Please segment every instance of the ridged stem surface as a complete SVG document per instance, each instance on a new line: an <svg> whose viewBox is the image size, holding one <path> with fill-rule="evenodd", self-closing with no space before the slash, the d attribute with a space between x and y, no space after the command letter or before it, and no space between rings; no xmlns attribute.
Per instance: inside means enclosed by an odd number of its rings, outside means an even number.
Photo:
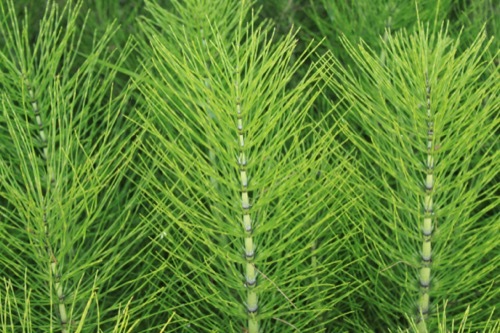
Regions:
<svg viewBox="0 0 500 333"><path fill-rule="evenodd" d="M49 162L47 136L44 130L44 125L36 96L32 86L25 78L25 83L27 87L29 97L31 105L35 118L36 123L38 127L38 132L42 145L42 150L41 154L46 166L46 174L49 181L45 192L42 199L43 211L43 230L45 241L45 249L50 261L50 273L53 280L53 284L58 300L58 306L59 318L61 326L61 332L64 333L68 332L67 323L68 325L68 317L65 302L65 296L58 267L58 262L50 241L49 228L47 214L48 200L49 194L55 183L55 177Z"/></svg>
<svg viewBox="0 0 500 333"><path fill-rule="evenodd" d="M420 293L418 305L418 328L421 333L427 332L427 328L426 321L428 316L430 304L429 290L430 288L431 264L432 257L431 244L431 240L433 229L434 208L433 203L434 177L433 173L434 165L434 125L431 108L431 89L427 73L426 74L426 101L427 123L427 150L426 173L424 185L425 194L424 197L424 217L422 229L423 242L421 252L422 259L419 280L420 278Z"/></svg>
<svg viewBox="0 0 500 333"><path fill-rule="evenodd" d="M245 281L247 289L247 295L246 304L248 315L248 333L259 333L259 324L256 316L258 309L258 300L255 288L257 281L257 275L254 261L255 253L255 248L253 236L253 225L250 210L251 207L248 189L247 158L245 146L244 127L242 115L242 103L239 88L239 68L237 68L237 78L235 83L237 94L236 99L237 127L239 147L239 152L238 161L240 174L241 196L241 203L243 220L242 221L244 232L244 256L246 260L245 269Z"/></svg>

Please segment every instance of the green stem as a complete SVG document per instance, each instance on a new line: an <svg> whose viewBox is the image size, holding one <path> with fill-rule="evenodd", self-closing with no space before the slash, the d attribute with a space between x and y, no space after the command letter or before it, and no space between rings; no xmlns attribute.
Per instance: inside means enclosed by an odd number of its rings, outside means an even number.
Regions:
<svg viewBox="0 0 500 333"><path fill-rule="evenodd" d="M428 331L426 322L428 318L430 303L429 291L430 287L431 265L432 254L431 247L431 240L433 229L433 220L434 216L433 207L433 195L435 179L433 174L434 164L434 124L431 113L431 89L427 72L426 75L426 98L427 120L427 155L424 204L424 218L422 231L423 235L422 252L421 250L422 262L420 273L420 295L418 305L418 329L420 333L425 333Z"/></svg>
<svg viewBox="0 0 500 333"><path fill-rule="evenodd" d="M31 104L39 130L38 133L43 146L41 155L46 165L46 171L49 181L46 192L42 198L43 206L43 229L45 241L45 249L50 261L50 265L49 269L51 277L58 300L58 307L59 319L61 326L61 333L68 333L68 326L67 328L68 318L65 302L65 295L61 281L61 277L58 271L58 262L51 244L49 234L49 228L47 220L47 199L49 195L50 189L54 187L55 183L55 178L54 173L49 163L47 137L45 132L38 102L31 84L26 80L25 80Z"/></svg>
<svg viewBox="0 0 500 333"><path fill-rule="evenodd" d="M241 111L241 97L239 89L239 76L235 84L237 93L236 99L237 121L237 128L239 139L239 154L238 161L240 172L241 198L243 221L243 226L245 235L244 240L244 257L246 258L245 271L245 276L247 291L247 297L246 304L248 315L248 333L259 333L259 323L256 317L258 309L258 298L255 289L257 278L256 270L254 262L255 252L255 248L253 236L253 226L250 211L251 206L248 191L247 158L245 152L245 142L243 121ZM239 75L239 66L237 69L237 75Z"/></svg>

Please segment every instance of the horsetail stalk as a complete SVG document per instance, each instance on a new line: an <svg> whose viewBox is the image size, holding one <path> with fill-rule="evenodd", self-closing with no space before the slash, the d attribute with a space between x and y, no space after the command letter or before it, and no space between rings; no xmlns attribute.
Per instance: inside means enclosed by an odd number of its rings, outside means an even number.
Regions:
<svg viewBox="0 0 500 333"><path fill-rule="evenodd" d="M22 11L17 2L0 0L0 156L0 277L7 286L0 290L0 332L107 332L124 330L128 324L121 321L122 315L115 311L132 297L123 292L126 286L135 292L141 289L142 281L131 288L129 284L146 270L136 270L140 253L144 253L132 239L139 240L147 227L129 224L140 201L138 195L129 192L131 183L126 178L139 132L124 118L131 90L127 80L116 80L117 72L131 51L132 44L120 45L120 52L113 53L110 45L116 29L108 25L100 38L87 34L87 17L80 16L84 1L67 1L64 5L49 1L42 15L27 13L19 20ZM93 41L84 47L88 36ZM120 270L127 265L127 272ZM89 278L94 275L94 284Z"/></svg>
<svg viewBox="0 0 500 333"><path fill-rule="evenodd" d="M420 293L418 305L418 317L417 319L419 332L423 333L427 331L426 321L428 316L430 304L429 290L430 288L431 264L432 255L431 244L431 240L433 229L433 220L434 212L433 203L434 177L433 173L434 165L434 121L431 106L431 87L429 81L428 74L426 71L425 76L426 115L427 117L427 150L426 173L424 184L424 217L422 231L423 241L421 255L422 259L420 273Z"/></svg>
<svg viewBox="0 0 500 333"><path fill-rule="evenodd" d="M492 194L499 191L494 179L499 175L493 166L498 157L494 142L498 127L498 98L494 103L491 98L498 89L498 70L487 52L492 40L486 42L486 34L480 34L474 42L462 51L457 40L450 38L447 30L435 31L419 23L418 31L411 33L404 31L387 35L387 40L381 40L386 60L381 63L379 54L364 44L355 46L346 39L342 40L349 54L360 70L361 79L351 73L347 67L335 61L337 66L327 78L333 91L347 100L346 109L352 113L345 131L356 147L362 160L369 164L359 182L367 189L367 197L380 204L376 209L366 208L366 215L372 218L362 228L369 245L375 248L372 258L382 270L375 269L368 273L375 282L376 291L365 301L375 316L397 324L402 315L409 318L410 330L421 333L447 331L440 323L454 323L470 308L476 308L477 321L465 330L482 331L491 324L491 311L480 311L484 304L499 295L489 293L496 280L493 252L497 245L492 236L498 229L498 214L494 211L499 197ZM446 320L439 316L440 304L448 304ZM437 215L446 217L437 230ZM393 290L399 293L400 302L394 302ZM382 302L392 311L380 311ZM372 329L387 331L386 324ZM387 233L393 233L395 237L387 238ZM372 219L379 220L379 224L371 223ZM380 300L374 303L372 296Z"/></svg>
<svg viewBox="0 0 500 333"><path fill-rule="evenodd" d="M250 211L251 206L248 191L247 159L245 145L244 129L241 106L241 99L239 81L240 81L239 64L236 70L236 83L235 81L236 91L237 131L239 139L239 154L238 161L240 174L241 196L241 202L243 219L242 222L245 236L244 239L244 256L246 260L245 269L245 283L247 288L247 297L246 304L248 315L248 333L259 333L259 324L256 316L258 309L258 298L255 289L257 281L256 269L254 265L255 249L253 234L253 226Z"/></svg>
<svg viewBox="0 0 500 333"><path fill-rule="evenodd" d="M68 322L68 317L65 302L65 295L61 281L61 275L58 271L58 262L50 240L49 227L47 219L47 215L48 199L50 192L54 187L55 183L55 178L54 173L50 165L47 138L47 136L44 130L44 125L41 113L33 87L25 76L24 79L28 92L30 102L38 129L38 134L42 144L42 149L41 156L45 164L48 182L45 193L42 194L43 216L42 214L43 234L45 246L45 251L50 261L49 268L51 278L58 300L58 314L62 333L68 332L67 324Z"/></svg>

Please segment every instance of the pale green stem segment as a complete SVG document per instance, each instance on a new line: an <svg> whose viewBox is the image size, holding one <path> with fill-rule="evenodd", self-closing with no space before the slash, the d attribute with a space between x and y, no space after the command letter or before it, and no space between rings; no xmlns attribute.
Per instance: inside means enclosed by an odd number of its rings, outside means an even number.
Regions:
<svg viewBox="0 0 500 333"><path fill-rule="evenodd" d="M35 117L36 122L39 128L39 136L43 146L42 151L42 157L46 164L48 178L50 181L47 190L43 199L43 221L46 252L50 260L50 272L53 279L54 287L58 300L59 319L62 333L67 333L68 329L67 325L68 321L68 317L65 302L65 295L61 281L61 277L58 271L58 262L49 240L49 229L47 219L47 198L49 190L55 185L55 177L53 172L49 163L47 137L43 127L43 123L36 97L31 85L26 79L26 84L31 104Z"/></svg>
<svg viewBox="0 0 500 333"><path fill-rule="evenodd" d="M434 169L434 123L432 119L431 108L431 89L427 72L426 75L426 98L427 120L427 161L426 165L427 169L424 185L425 189L424 202L424 217L422 231L423 235L422 252L421 250L422 265L420 271L420 293L418 305L418 327L419 333L424 333L428 332L426 321L427 320L430 306L430 299L429 294L431 275L431 261L432 257L431 240L433 229L434 210L433 205L433 192L435 188L434 182L435 182L433 171Z"/></svg>
<svg viewBox="0 0 500 333"><path fill-rule="evenodd" d="M259 323L256 317L258 309L258 298L255 289L257 281L257 274L254 261L255 253L255 248L253 236L253 226L250 211L251 206L248 191L247 158L245 152L245 144L243 120L241 112L241 99L239 91L239 81L236 81L237 99L236 97L237 120L237 127L239 139L239 152L238 161L240 173L241 195L241 201L243 217L243 226L245 235L244 242L244 256L246 260L245 269L245 281L247 289L247 297L246 304L248 315L248 333L259 333Z"/></svg>

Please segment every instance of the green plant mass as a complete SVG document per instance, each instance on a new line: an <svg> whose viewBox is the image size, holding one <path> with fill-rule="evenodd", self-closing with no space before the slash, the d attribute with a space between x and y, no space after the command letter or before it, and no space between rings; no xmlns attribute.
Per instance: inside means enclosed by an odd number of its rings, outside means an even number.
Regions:
<svg viewBox="0 0 500 333"><path fill-rule="evenodd" d="M233 332L237 333L298 332L499 332L500 276L499 118L498 25L493 21L499 6L493 1L412 1L208 0L66 1L0 0L0 332Z"/></svg>

